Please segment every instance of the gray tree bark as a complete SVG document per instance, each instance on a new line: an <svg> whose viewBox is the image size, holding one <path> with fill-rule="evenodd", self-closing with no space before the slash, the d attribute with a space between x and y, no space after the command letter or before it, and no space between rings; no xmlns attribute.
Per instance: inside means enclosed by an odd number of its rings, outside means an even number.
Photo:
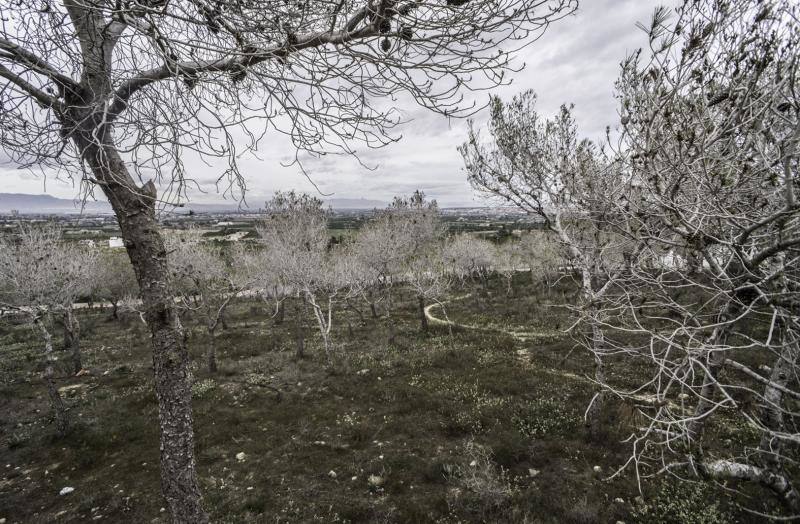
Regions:
<svg viewBox="0 0 800 524"><path fill-rule="evenodd" d="M67 409L56 386L54 379L54 364L56 360L53 349L52 338L47 328L39 315L34 318L34 323L41 333L44 343L44 370L42 375L47 389L51 407L53 412L56 424L56 435L60 437L64 436L67 432L69 428L69 418Z"/></svg>
<svg viewBox="0 0 800 524"><path fill-rule="evenodd" d="M202 499L196 476L191 398L191 378L186 338L173 297L174 293L170 284L165 245L155 215L156 190L152 181L141 187L136 186L112 143L101 146L77 139L84 158L112 206L119 223L124 244L136 274L146 322L151 331L156 394L159 408L162 492L166 500L173 523L208 523L208 517L202 507Z"/></svg>
<svg viewBox="0 0 800 524"><path fill-rule="evenodd" d="M69 350L73 373L78 373L82 368L82 358L80 348L80 324L71 307L67 307L64 312L63 318L64 326L64 330L65 350Z"/></svg>

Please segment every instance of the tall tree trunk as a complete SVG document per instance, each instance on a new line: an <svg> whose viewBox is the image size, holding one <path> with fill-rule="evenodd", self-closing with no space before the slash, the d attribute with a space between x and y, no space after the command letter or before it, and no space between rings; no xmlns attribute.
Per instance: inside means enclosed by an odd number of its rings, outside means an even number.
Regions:
<svg viewBox="0 0 800 524"><path fill-rule="evenodd" d="M53 412L56 423L56 436L61 437L67 433L69 426L69 419L67 409L56 386L54 379L54 364L56 360L53 349L52 338L47 328L42 321L41 317L37 315L34 319L34 323L39 329L44 341L44 361L45 367L42 375L47 389L51 407Z"/></svg>
<svg viewBox="0 0 800 524"><path fill-rule="evenodd" d="M63 317L64 329L65 349L69 351L72 364L73 373L78 373L82 368L82 361L80 349L80 326L79 322L74 314L72 307L66 306Z"/></svg>
<svg viewBox="0 0 800 524"><path fill-rule="evenodd" d="M428 318L425 311L425 301L424 297L420 295L416 298L418 298L418 303L420 319L422 332L427 333L429 328Z"/></svg>
<svg viewBox="0 0 800 524"><path fill-rule="evenodd" d="M107 144L100 146L87 140L76 139L86 161L113 208L119 224L123 240L137 277L145 320L152 335L155 386L159 409L162 490L173 522L192 524L209 522L203 507L195 469L193 422L191 399L191 378L185 332L181 324L170 283L165 245L155 214L156 188L152 181L138 188L113 145Z"/></svg>

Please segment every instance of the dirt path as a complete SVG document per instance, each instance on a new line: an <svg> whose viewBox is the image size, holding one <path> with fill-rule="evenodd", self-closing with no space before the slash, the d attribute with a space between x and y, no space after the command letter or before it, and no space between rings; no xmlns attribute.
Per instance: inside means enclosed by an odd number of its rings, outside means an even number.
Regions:
<svg viewBox="0 0 800 524"><path fill-rule="evenodd" d="M521 342L547 338L561 337L566 334L560 331L542 332L514 331L501 328L463 324L450 320L445 313L445 319L435 317L431 312L436 308L444 308L445 304L465 299L473 295L469 293L443 302L438 302L427 306L424 311L429 323L433 325L439 325L484 332L490 332L506 334ZM524 365L552 375L569 379L587 384L596 385L596 383L588 377L565 371L541 366L535 363L529 349L517 349L515 352L517 360ZM650 405L657 405L661 403L654 395L629 395L628 398ZM683 408L671 401L665 401L673 410L683 410Z"/></svg>
<svg viewBox="0 0 800 524"><path fill-rule="evenodd" d="M559 331L539 332L512 330L496 327L489 327L458 323L447 318L446 313L444 319L434 316L432 311L437 308L444 308L445 304L466 299L473 294L469 293L444 302L433 303L424 308L424 312L430 324L484 332L502 333L510 336L518 341L523 342L548 338L563 337L564 333ZM550 374L586 383L593 383L587 378L573 373L540 366L535 363L529 349L519 349L515 351L517 360L528 367L532 367Z"/></svg>

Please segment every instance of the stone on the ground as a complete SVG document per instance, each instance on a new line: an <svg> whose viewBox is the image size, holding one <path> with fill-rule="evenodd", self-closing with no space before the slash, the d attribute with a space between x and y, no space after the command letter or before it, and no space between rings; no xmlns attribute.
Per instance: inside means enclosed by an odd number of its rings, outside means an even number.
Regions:
<svg viewBox="0 0 800 524"><path fill-rule="evenodd" d="M331 478L335 479L337 476L336 472L334 470L330 470L328 473L328 476Z"/></svg>
<svg viewBox="0 0 800 524"><path fill-rule="evenodd" d="M70 397L76 396L78 394L84 389L87 388L87 384L82 383L59 387L58 392L61 396Z"/></svg>
<svg viewBox="0 0 800 524"><path fill-rule="evenodd" d="M235 458L240 462L242 462L246 460L246 455L244 452L240 452L236 454Z"/></svg>
<svg viewBox="0 0 800 524"><path fill-rule="evenodd" d="M62 488L59 493L60 496L66 495L75 491L76 490L72 487L67 487L69 486Z"/></svg>

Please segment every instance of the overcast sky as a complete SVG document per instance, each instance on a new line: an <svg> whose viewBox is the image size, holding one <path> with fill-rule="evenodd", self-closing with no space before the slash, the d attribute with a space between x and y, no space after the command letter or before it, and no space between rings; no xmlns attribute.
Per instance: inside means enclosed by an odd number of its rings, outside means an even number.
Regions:
<svg viewBox="0 0 800 524"><path fill-rule="evenodd" d="M514 75L512 84L498 89L497 93L506 98L530 88L538 93L540 113L552 115L562 103L574 103L576 117L581 134L587 138L602 139L606 125L615 125L616 115L613 87L621 59L646 43L645 34L636 27L636 22L648 22L658 2L653 0L582 0L579 13L550 27L543 37L517 55L517 65L524 63L526 69ZM389 202L394 195L408 194L420 188L443 206L477 205L483 201L474 194L466 180L457 146L463 142L466 134L466 121L450 120L409 106L401 108L414 120L401 128L402 140L376 152L372 151L363 160L377 169L368 171L351 158L333 156L305 164L310 176L325 194L332 194L332 198L367 198ZM251 207L258 207L277 189L313 192L313 187L295 167L282 167L281 163L292 156L283 137L277 136L259 152L259 158L243 158L241 162L249 187L247 199ZM71 199L77 193L69 183L44 178L0 164L3 185L0 192L44 193ZM212 182L221 171L198 162L191 167L195 177L208 183L206 194L193 194L193 201L204 202L221 200ZM485 112L474 117L478 124L485 124Z"/></svg>

